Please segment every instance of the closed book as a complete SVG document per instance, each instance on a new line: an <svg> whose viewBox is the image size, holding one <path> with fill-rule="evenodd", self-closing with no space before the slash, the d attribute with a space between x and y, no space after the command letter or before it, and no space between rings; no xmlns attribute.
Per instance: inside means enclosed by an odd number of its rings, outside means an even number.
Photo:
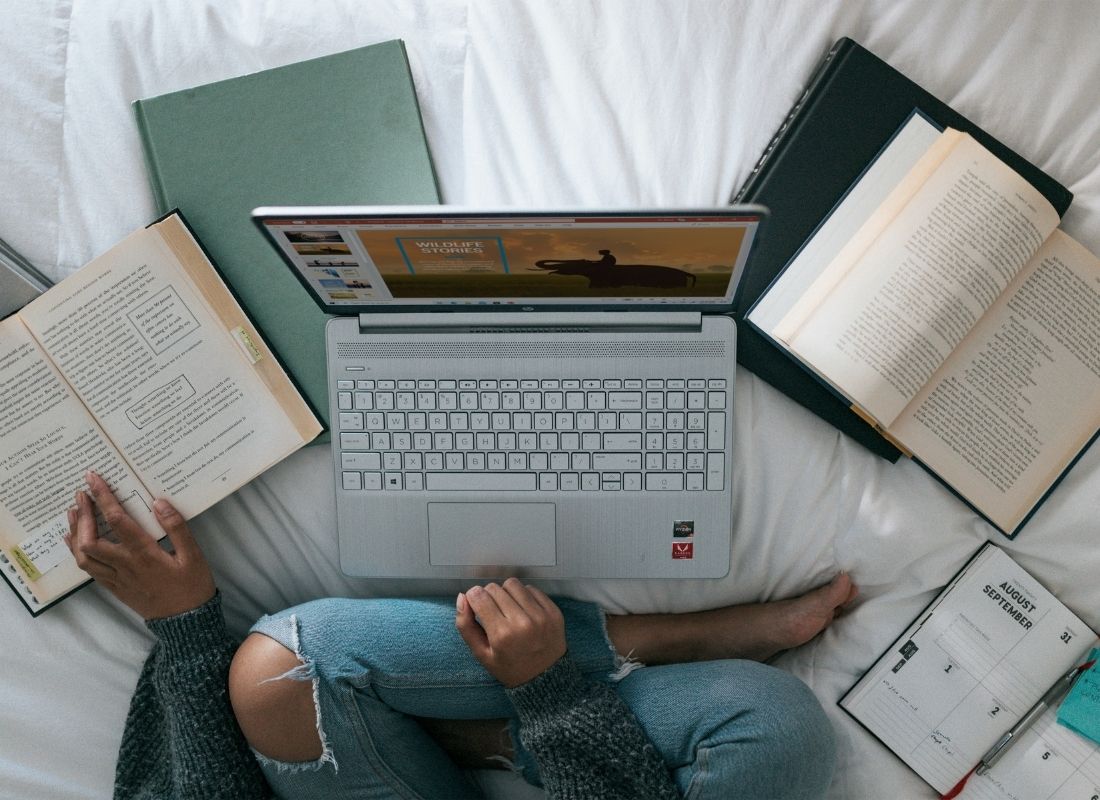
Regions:
<svg viewBox="0 0 1100 800"><path fill-rule="evenodd" d="M1040 191L1062 216L1072 200L1072 194L1061 184L850 38L841 38L825 56L745 183L734 195L733 202L759 203L771 209L771 222L765 237L760 238L733 303L739 327L738 359L741 364L878 455L896 461L901 452L855 414L848 405L758 331L744 323L744 317L891 138L916 109L943 128L949 127L968 133Z"/></svg>
<svg viewBox="0 0 1100 800"><path fill-rule="evenodd" d="M324 326L326 318L251 222L251 209L265 205L438 204L438 187L403 42L389 41L142 100L133 103L155 199L161 213L179 207L220 268L224 278L320 418L327 422L328 409L324 349Z"/></svg>

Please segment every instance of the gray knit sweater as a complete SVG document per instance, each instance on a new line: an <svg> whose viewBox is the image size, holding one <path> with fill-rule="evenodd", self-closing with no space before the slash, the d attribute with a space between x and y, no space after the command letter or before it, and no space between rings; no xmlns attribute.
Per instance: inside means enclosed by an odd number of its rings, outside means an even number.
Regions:
<svg viewBox="0 0 1100 800"><path fill-rule="evenodd" d="M138 682L126 722L116 773L115 798L153 800L247 800L272 796L232 714L227 687L228 670L235 647L225 627L219 594L199 608L174 617L147 622L156 639ZM540 676L507 692L518 714L520 739L536 760L548 797L558 800L632 800L680 797L663 761L628 708L610 687L586 680L567 655Z"/></svg>

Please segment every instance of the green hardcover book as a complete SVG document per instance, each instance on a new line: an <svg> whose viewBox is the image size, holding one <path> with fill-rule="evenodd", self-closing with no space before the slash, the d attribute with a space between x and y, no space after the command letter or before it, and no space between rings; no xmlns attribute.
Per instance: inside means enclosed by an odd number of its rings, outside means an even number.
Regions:
<svg viewBox="0 0 1100 800"><path fill-rule="evenodd" d="M390 41L142 100L133 104L156 202L161 213L179 207L238 298L321 419L328 420L323 328L326 318L250 220L251 209L265 205L438 204L438 189L404 45L399 41Z"/></svg>

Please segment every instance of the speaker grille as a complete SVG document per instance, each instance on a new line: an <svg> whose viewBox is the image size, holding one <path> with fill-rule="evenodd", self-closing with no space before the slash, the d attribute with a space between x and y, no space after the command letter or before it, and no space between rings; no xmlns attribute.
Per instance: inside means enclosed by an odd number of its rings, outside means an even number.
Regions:
<svg viewBox="0 0 1100 800"><path fill-rule="evenodd" d="M578 342L539 341L519 342L365 342L341 343L337 345L337 358L380 359L504 359L527 358L639 358L644 357L705 358L726 356L725 342L720 340L691 342L661 341L608 341Z"/></svg>

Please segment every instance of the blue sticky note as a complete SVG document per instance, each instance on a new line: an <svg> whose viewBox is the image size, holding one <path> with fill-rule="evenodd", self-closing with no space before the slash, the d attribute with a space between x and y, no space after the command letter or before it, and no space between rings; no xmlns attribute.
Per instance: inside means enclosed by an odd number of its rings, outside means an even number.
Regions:
<svg viewBox="0 0 1100 800"><path fill-rule="evenodd" d="M1060 706L1057 718L1058 722L1092 741L1100 743L1100 663L1096 663L1079 677L1070 692ZM1086 661L1099 659L1100 648L1094 648Z"/></svg>

